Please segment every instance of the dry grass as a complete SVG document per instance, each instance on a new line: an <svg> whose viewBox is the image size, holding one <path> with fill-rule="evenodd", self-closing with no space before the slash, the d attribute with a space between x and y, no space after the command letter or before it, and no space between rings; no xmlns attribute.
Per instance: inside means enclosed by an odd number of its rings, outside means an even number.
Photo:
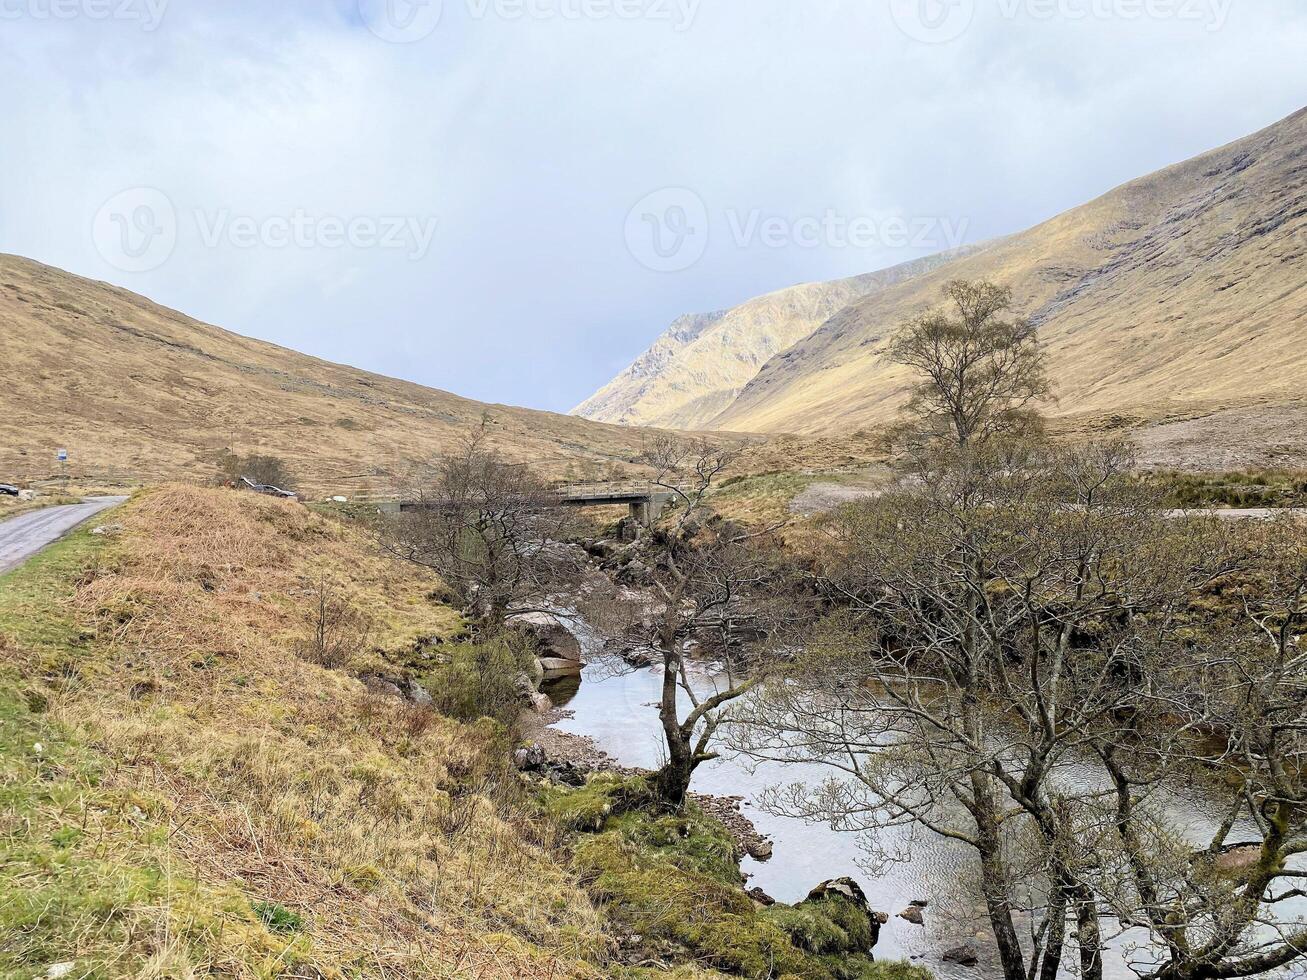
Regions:
<svg viewBox="0 0 1307 980"><path fill-rule="evenodd" d="M5 364L5 385L0 388L0 481L58 477L55 449L69 449L68 474L73 481L157 483L167 479L206 480L216 475L221 450L285 458L306 492L318 497L388 489L408 463L450 450L489 411L497 449L516 460L532 462L550 474L561 473L568 463L629 464L642 448L643 432L540 411L482 404L449 393L339 365L224 331L153 303L130 292L17 257L0 255L0 364Z"/></svg>
<svg viewBox="0 0 1307 980"><path fill-rule="evenodd" d="M87 549L77 564L91 566L58 606L70 623L67 637L23 633L36 607L0 608L0 635L9 630L4 666L19 677L29 702L45 706L38 725L50 740L79 746L97 772L94 792L134 801L131 819L102 817L85 792L38 806L37 825L85 827L77 839L95 841L95 859L117 870L146 865L177 885L124 897L108 918L84 910L60 927L74 959L95 964L102 975L191 976L210 971L230 976L557 977L590 974L582 959L598 955L604 942L596 913L554 856L550 830L523 817L513 802L512 777L502 772L503 745L491 727L460 725L395 699L373 696L346 672L321 668L291 652L312 627L314 586L325 577L370 621L371 649L360 650L352 671L388 665L393 673L412 661L420 638L457 631L458 618L424 598L431 583L372 557L355 533L295 505L251 495L171 486L141 494L114 516L125 531L108 545L79 535L61 547Z"/></svg>
<svg viewBox="0 0 1307 980"><path fill-rule="evenodd" d="M1301 399L1307 350L1301 343L1307 311L1301 267L1307 222L1300 203L1307 181L1299 160L1307 129L1307 111L1300 111L1265 131L1120 187L1029 230L994 241L982 250L854 302L784 354L770 359L731 407L710 422L713 427L755 431L833 432L886 422L899 411L909 377L885 357L885 343L897 327L919 311L937 306L947 279L985 279L1013 287L1017 312L1037 318L1058 402L1050 413L1086 422L1116 415L1128 425L1189 419L1233 408L1266 410Z"/></svg>

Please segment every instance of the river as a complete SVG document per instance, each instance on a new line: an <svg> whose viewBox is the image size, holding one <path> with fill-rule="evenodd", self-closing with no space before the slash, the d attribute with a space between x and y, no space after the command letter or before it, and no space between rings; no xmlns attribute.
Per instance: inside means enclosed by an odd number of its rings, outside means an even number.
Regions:
<svg viewBox="0 0 1307 980"><path fill-rule="evenodd" d="M750 881L781 902L799 902L818 882L847 875L862 884L872 908L889 913L889 923L882 928L876 955L883 959L908 959L926 966L941 980L987 980L1000 975L983 903L973 877L973 854L967 847L918 828L899 828L878 834L877 852L893 854L896 860L869 860L856 834L835 831L828 826L763 812L750 803L769 785L820 782L831 775L824 766L753 762L728 755L700 766L691 788L704 794L745 797L742 810L775 845L774 856L765 863L746 857L742 866ZM554 725L558 729L589 737L623 766L654 768L660 763L662 744L656 707L661 685L661 668L617 669L602 651L602 639L580 623L572 623L587 663L579 680L553 682L545 691L569 715ZM1198 842L1215 826L1219 817L1200 802L1176 797L1169 805L1175 828ZM1105 954L1105 975L1112 980L1134 980L1138 974L1126 962L1144 955L1134 947L1147 937L1138 931L1114 938ZM968 967L943 961L942 953L965 943L981 957L978 966ZM924 926L915 925L897 916L915 900L927 901ZM1282 911L1296 917L1307 913L1300 901ZM1307 971L1296 968L1276 976L1305 977ZM703 683L711 684L711 673L703 673Z"/></svg>

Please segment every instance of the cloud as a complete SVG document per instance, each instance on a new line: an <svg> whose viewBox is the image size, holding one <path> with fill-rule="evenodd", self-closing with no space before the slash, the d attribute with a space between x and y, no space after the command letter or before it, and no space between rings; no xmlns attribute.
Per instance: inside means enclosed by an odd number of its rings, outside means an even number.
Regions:
<svg viewBox="0 0 1307 980"><path fill-rule="evenodd" d="M0 68L8 136L0 142L0 248L115 282L226 328L486 400L564 409L584 398L682 312L718 308L797 281L853 274L915 257L926 249L820 235L778 240L731 234L732 225L754 218L794 230L832 212L840 221L963 220L971 241L1023 228L1147 171L1243 135L1294 110L1306 81L1307 10L1263 0L1226 7L1220 24L1180 16L1213 0L1078 0L977 0L957 37L922 39L903 25L920 0L857 0L443 0L434 27L403 0L259 3L172 0L149 31L143 19L91 17L92 0L77 0L68 19L37 16L41 0L0 0ZM626 247L627 218L636 202L666 188L690 188L704 203L710 237L698 261L671 273L650 268ZM107 201L138 187L161 192L176 212L176 244L158 267L131 272L97 245L96 226L131 235L153 226L134 210L95 224ZM434 226L428 248L383 247L379 228L397 219L416 236ZM398 41L375 17L413 12L428 34ZM301 237L280 232L303 218L313 227ZM130 9L146 0L111 0L110 9Z"/></svg>

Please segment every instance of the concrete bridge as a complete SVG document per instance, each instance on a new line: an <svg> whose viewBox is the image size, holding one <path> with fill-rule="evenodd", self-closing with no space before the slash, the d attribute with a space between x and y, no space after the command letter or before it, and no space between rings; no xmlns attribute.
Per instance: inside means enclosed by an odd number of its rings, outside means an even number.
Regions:
<svg viewBox="0 0 1307 980"><path fill-rule="evenodd" d="M672 490L645 482L598 482L557 486L552 490L561 505L572 507L627 505L632 520L646 527L652 524L676 495ZM377 507L381 513L399 513L450 505L428 499L423 502L395 501L378 502Z"/></svg>
<svg viewBox="0 0 1307 980"><path fill-rule="evenodd" d="M558 487L555 491L563 505L577 507L620 505L625 503L628 507L631 519L648 528L675 496L674 491L645 482L620 482L574 484Z"/></svg>

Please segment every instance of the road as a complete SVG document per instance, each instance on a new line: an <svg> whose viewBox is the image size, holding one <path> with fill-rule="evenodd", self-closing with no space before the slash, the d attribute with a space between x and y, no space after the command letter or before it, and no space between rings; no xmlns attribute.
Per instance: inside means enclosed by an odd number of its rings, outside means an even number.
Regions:
<svg viewBox="0 0 1307 980"><path fill-rule="evenodd" d="M125 501L126 496L88 498L79 504L48 507L20 515L0 524L0 574L7 572L95 515Z"/></svg>

